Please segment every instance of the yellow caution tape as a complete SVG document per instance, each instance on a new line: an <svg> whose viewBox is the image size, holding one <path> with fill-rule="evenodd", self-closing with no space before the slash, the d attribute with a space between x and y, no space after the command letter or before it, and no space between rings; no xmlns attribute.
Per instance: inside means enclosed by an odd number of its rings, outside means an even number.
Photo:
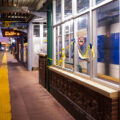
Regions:
<svg viewBox="0 0 120 120"><path fill-rule="evenodd" d="M78 54L81 59L89 59L90 58L89 53L90 50L91 50L92 54L92 59L95 58L95 54L93 46L92 45L92 49L91 49L90 48L90 44L87 48L87 49L85 53L84 55L83 53L79 48L78 50Z"/></svg>
<svg viewBox="0 0 120 120"><path fill-rule="evenodd" d="M56 61L56 65L61 66L62 68L62 64L65 60L66 56L65 50L69 48L74 42L73 40L70 44L71 45L66 46L65 48L61 48L62 51L61 51L55 55L63 54L62 55L60 59L61 60L56 60L49 58L47 59L50 60ZM90 45L88 45L87 49L84 55L82 51L78 49L78 54L81 59L89 59L90 57L89 51L91 50L92 54L92 59L96 58L95 57L95 54L93 46L92 45L92 49L90 49Z"/></svg>
<svg viewBox="0 0 120 120"><path fill-rule="evenodd" d="M63 54L62 55L60 59L61 60L56 60L49 58L47 59L50 60L56 61L56 65L63 67L62 66L63 61L64 62L66 57L65 50L69 48L74 42L73 40L70 44L71 45L66 46L65 48L61 48L62 51L61 51L55 55Z"/></svg>
<svg viewBox="0 0 120 120"><path fill-rule="evenodd" d="M73 40L70 44L71 45L66 46L65 48L61 48L62 52L61 50L60 52L55 55L63 54L62 53L63 49L64 50L69 48L74 42Z"/></svg>
<svg viewBox="0 0 120 120"><path fill-rule="evenodd" d="M44 42L47 42L47 40L44 40Z"/></svg>
<svg viewBox="0 0 120 120"><path fill-rule="evenodd" d="M92 47L92 57L94 60L95 56L94 47Z"/></svg>

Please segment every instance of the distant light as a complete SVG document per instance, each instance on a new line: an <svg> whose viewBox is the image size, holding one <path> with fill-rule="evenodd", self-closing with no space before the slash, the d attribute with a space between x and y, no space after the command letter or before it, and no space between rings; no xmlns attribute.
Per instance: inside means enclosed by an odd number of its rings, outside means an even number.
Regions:
<svg viewBox="0 0 120 120"><path fill-rule="evenodd" d="M15 7L16 7L16 4L12 5Z"/></svg>
<svg viewBox="0 0 120 120"><path fill-rule="evenodd" d="M12 39L12 43L15 43L15 39Z"/></svg>

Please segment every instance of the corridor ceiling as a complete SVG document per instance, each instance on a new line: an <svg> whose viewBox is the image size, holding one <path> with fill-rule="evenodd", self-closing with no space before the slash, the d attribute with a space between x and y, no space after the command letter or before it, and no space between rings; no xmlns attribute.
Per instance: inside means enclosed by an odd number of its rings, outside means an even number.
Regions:
<svg viewBox="0 0 120 120"><path fill-rule="evenodd" d="M30 13L32 13L34 11L36 12L40 10L41 6L42 8L44 4L47 0L0 0L0 14L1 12L0 21L4 22L2 21L9 21L24 22L28 22L32 19L34 15Z"/></svg>

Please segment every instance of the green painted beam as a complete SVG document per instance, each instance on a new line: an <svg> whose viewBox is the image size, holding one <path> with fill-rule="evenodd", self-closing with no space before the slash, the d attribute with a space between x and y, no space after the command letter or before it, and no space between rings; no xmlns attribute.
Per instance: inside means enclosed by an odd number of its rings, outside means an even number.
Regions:
<svg viewBox="0 0 120 120"><path fill-rule="evenodd" d="M48 39L47 48L47 54L48 58L49 58L52 59L52 51L53 51L52 47L53 49L52 44L52 33L53 35L52 30L52 1L48 6L47 19L47 24L48 32L48 36L47 41ZM50 73L48 69L47 76L47 88L49 92L50 90ZM47 60L47 64L48 66L52 65L52 60L47 59L49 60Z"/></svg>
<svg viewBox="0 0 120 120"><path fill-rule="evenodd" d="M47 17L47 21L48 35L48 39L47 37L48 41L48 43L47 46L48 44L47 48L47 52L48 58L51 58L52 60L52 5L51 3L48 7ZM51 65L52 65L52 61L50 60L48 60L48 66Z"/></svg>

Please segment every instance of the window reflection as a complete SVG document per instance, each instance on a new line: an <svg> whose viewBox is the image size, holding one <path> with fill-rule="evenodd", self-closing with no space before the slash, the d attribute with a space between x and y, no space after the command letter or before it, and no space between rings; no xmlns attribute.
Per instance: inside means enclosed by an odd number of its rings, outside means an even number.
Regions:
<svg viewBox="0 0 120 120"><path fill-rule="evenodd" d="M72 15L72 0L65 0L65 18L71 15Z"/></svg>
<svg viewBox="0 0 120 120"><path fill-rule="evenodd" d="M56 0L56 23L57 23L61 21L61 0Z"/></svg>
<svg viewBox="0 0 120 120"><path fill-rule="evenodd" d="M73 33L73 21L68 21L70 22L65 23L65 67L69 69L73 69L73 65L74 53L74 48Z"/></svg>
<svg viewBox="0 0 120 120"><path fill-rule="evenodd" d="M78 13L85 10L89 8L89 0L77 0L77 11Z"/></svg>
<svg viewBox="0 0 120 120"><path fill-rule="evenodd" d="M90 70L89 68L90 64L88 56L90 55L85 56L87 50L89 45L88 32L88 24L89 20L88 22L89 18L88 20L89 15L87 13L86 15L79 17L77 21L78 21L77 24L78 28L77 29L77 50L78 48L77 53L77 71L85 74L89 74Z"/></svg>
<svg viewBox="0 0 120 120"><path fill-rule="evenodd" d="M98 4L106 0L96 0L96 4Z"/></svg>
<svg viewBox="0 0 120 120"><path fill-rule="evenodd" d="M47 25L45 24L43 24L43 37L47 37Z"/></svg>
<svg viewBox="0 0 120 120"><path fill-rule="evenodd" d="M38 25L34 25L34 36L36 37L40 37L40 26Z"/></svg>
<svg viewBox="0 0 120 120"><path fill-rule="evenodd" d="M95 69L93 72L95 72L90 76L94 75L98 78L106 80L106 79L109 80L118 82L120 78L120 45L120 30L119 15L120 17L119 8L119 0L112 1L110 2L106 0L92 0L91 1L91 3L96 4L98 4L104 1L106 1L106 4L101 7L102 6L96 6L97 8L92 12L94 7L92 6L93 8L89 9L90 1L91 0L80 0L76 0L77 4L75 9L76 9L78 14L75 16L72 15L72 0L63 0L64 4L64 14L65 20L61 21L61 0L57 0L56 3L56 22L60 21L60 25L56 27L56 60L60 60L60 59L62 55L62 45L66 48L74 40L74 36L75 34L75 38L77 34L77 38L75 44L76 45L77 43L77 48L75 48L76 53L74 58L74 45L72 45L67 49L65 49L65 68L73 70L74 65L75 63L75 71L89 75L90 75L90 70ZM93 18L91 17L92 23L93 21L93 26L90 25L89 13L91 12ZM79 13L88 9L88 12L84 15L80 15ZM63 26L64 32L64 36L62 36L61 31L61 26ZM89 34L90 32L93 36L94 40L90 39ZM92 28L90 30L89 26L93 27L94 26L95 31L90 31ZM94 61L94 65L91 64L90 68L90 61L91 59L91 63ZM77 31L72 29L75 27L76 28L77 26ZM87 51L89 47L91 47L89 51L87 53ZM64 38L63 44L62 42L62 38ZM69 19L69 16L74 17ZM92 56L94 53L95 57ZM94 47L94 51L92 51L93 49ZM91 45L90 43L91 40Z"/></svg>
<svg viewBox="0 0 120 120"><path fill-rule="evenodd" d="M43 53L47 53L47 25L45 24L43 24Z"/></svg>
<svg viewBox="0 0 120 120"><path fill-rule="evenodd" d="M60 60L60 59L62 55L62 37L61 32L62 34L61 30L62 32L62 27L61 26L57 26L56 29L56 65L60 65L58 66L62 65L57 62Z"/></svg>
<svg viewBox="0 0 120 120"><path fill-rule="evenodd" d="M119 2L117 1L114 2L109 4L98 9L97 9L96 13L97 27L97 74L98 78L100 78L114 81L118 82L119 80L119 51L119 35L120 31L119 14Z"/></svg>

